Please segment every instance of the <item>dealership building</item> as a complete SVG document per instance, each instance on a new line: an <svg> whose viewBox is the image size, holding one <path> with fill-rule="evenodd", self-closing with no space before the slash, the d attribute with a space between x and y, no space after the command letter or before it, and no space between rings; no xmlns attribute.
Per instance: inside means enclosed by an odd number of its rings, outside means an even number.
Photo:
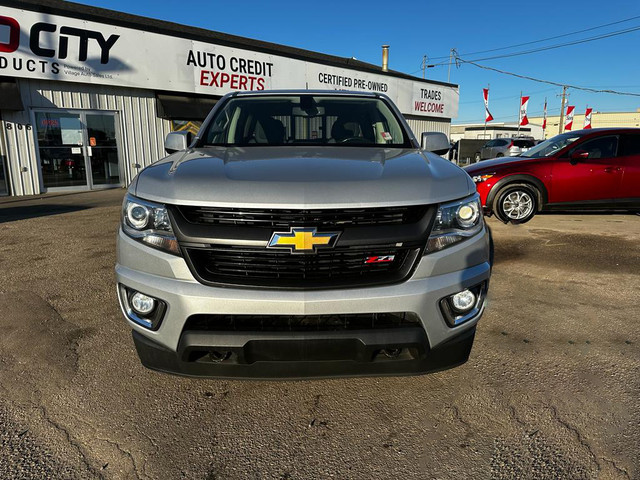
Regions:
<svg viewBox="0 0 640 480"><path fill-rule="evenodd" d="M128 185L139 170L165 156L162 142L171 130L196 129L221 95L237 90L304 89L354 90L385 93L395 102L416 134L426 130L450 133L451 119L457 116L459 93L458 85L425 80L350 58L344 58L58 0L0 1L0 155L0 195L26 195L69 190L87 190Z"/></svg>

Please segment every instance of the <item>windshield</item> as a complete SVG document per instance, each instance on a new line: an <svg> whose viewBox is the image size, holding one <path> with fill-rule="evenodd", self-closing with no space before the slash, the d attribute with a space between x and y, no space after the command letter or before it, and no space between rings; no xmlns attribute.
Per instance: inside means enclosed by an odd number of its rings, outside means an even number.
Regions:
<svg viewBox="0 0 640 480"><path fill-rule="evenodd" d="M378 98L338 96L294 95L271 96L272 95L231 98L216 114L201 137L204 144L209 145L250 147L255 146L310 145L334 146L411 147L408 136L386 102Z"/></svg>
<svg viewBox="0 0 640 480"><path fill-rule="evenodd" d="M571 133L564 133L546 140L524 152L520 155L521 157L536 158L551 156L558 151L581 137L581 134Z"/></svg>

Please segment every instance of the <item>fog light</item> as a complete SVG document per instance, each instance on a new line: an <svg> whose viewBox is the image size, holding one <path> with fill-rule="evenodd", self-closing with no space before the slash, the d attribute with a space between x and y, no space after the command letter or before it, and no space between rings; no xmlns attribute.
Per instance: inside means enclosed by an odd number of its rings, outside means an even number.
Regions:
<svg viewBox="0 0 640 480"><path fill-rule="evenodd" d="M118 288L119 297L124 315L131 321L141 326L154 331L159 329L168 307L166 302L160 299L149 296L120 284L119 283Z"/></svg>
<svg viewBox="0 0 640 480"><path fill-rule="evenodd" d="M137 292L132 295L131 300L131 306L133 310L137 313L141 315L148 315L154 310L156 306L156 302L154 298L150 297L139 292Z"/></svg>
<svg viewBox="0 0 640 480"><path fill-rule="evenodd" d="M467 289L454 295L451 298L452 305L454 309L460 312L465 312L469 310L474 307L476 300L476 296L469 290Z"/></svg>
<svg viewBox="0 0 640 480"><path fill-rule="evenodd" d="M450 327L455 327L475 318L477 318L483 309L487 291L488 281L484 281L476 285L468 287L467 289L440 299L439 304L444 318Z"/></svg>

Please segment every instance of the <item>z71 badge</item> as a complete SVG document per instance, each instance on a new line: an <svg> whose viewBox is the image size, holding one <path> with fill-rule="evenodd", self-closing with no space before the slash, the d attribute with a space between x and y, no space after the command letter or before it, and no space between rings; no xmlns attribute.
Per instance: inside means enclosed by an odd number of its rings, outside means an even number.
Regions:
<svg viewBox="0 0 640 480"><path fill-rule="evenodd" d="M393 262L395 258L395 255L387 255L385 256L369 256L365 258L365 264L369 264L388 263Z"/></svg>

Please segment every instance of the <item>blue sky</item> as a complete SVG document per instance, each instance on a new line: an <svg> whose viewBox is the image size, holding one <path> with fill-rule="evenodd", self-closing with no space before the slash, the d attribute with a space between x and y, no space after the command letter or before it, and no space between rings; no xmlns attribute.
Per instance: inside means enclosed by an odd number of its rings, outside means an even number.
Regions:
<svg viewBox="0 0 640 480"><path fill-rule="evenodd" d="M428 55L430 63L442 63L452 47L456 48L462 58L471 59L532 49L640 26L640 18L589 32L493 53L468 56L464 54L527 42L584 29L640 15L640 1L556 1L520 2L428 1L383 2L376 0L357 2L328 0L311 3L287 0L222 2L216 1L161 2L146 0L81 0L82 3L341 56L352 57L378 65L381 60L381 44L390 44L390 68L421 76L420 66L423 55ZM636 93L637 97L590 93L570 89L569 105L576 105L576 113L582 113L587 105L598 111L634 111L640 107L640 29L627 34L587 43L525 55L479 62L491 67L562 83ZM548 100L550 115L559 114L561 88L511 77L480 69L471 65L451 68L451 82L460 84L459 116L453 123L482 122L484 117L481 90L490 84L490 109L496 121L517 121L520 90L530 97L529 116L541 114L545 96ZM447 81L447 65L427 69L427 78Z"/></svg>

